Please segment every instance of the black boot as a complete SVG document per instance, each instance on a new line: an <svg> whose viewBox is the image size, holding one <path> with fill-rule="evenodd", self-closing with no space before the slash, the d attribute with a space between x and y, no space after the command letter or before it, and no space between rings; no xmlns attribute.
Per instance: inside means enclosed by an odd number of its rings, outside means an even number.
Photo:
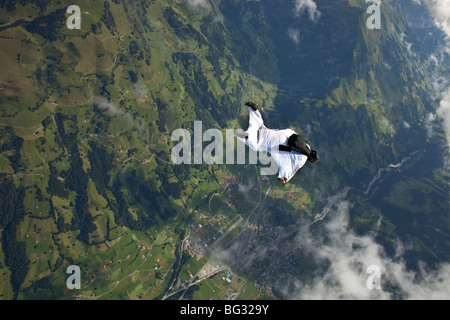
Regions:
<svg viewBox="0 0 450 320"><path fill-rule="evenodd" d="M245 105L250 107L255 111L256 111L260 108L253 102L249 101L250 102L246 102Z"/></svg>

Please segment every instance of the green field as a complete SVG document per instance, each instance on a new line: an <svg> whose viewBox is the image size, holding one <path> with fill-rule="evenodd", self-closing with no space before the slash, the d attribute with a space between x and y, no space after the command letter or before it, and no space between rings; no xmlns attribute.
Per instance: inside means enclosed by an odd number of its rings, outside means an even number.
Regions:
<svg viewBox="0 0 450 320"><path fill-rule="evenodd" d="M410 30L401 12L389 5L382 6L386 31L377 33L360 27L367 2L352 0L341 6L321 5L326 22L316 24L290 16L281 22L279 14L289 9L269 1L210 1L199 7L185 0L115 1L77 1L81 11L81 30L66 27L68 1L6 1L0 4L0 300L25 299L134 299L265 299L279 298L279 292L272 290L288 273L276 273L271 266L276 262L286 266L293 261L300 273L311 266L300 253L288 251L300 222L312 221L329 197L348 185L354 190L365 190L379 169L402 161L416 142L404 138L421 125L430 110L431 74L437 70L422 55L409 55L403 41ZM177 142L170 138L175 129L186 129L193 135L195 121L202 121L203 131L214 128L226 135L226 129L246 128L248 116L244 102L251 99L260 105L267 126L274 128L294 127L301 134L309 136L323 156L317 166L306 165L286 187L279 184L276 175L261 179L259 164L173 164L170 153ZM429 239L448 245L445 220L431 214L442 210L450 176L445 169L432 168L432 176L406 179L394 183L379 202L427 221L427 233L415 232L411 238L436 261L449 257L436 251ZM351 226L360 233L380 230L382 242L390 246L406 232L387 218L377 225L382 209L352 194L356 203ZM232 260L242 238L252 227L256 232L246 245L249 252L238 256L245 259L272 240L280 248L275 252L268 249L243 271ZM66 286L67 268L73 264L81 268L81 290L71 290ZM294 47L286 32L293 27L301 29L302 45ZM214 260L222 267L200 281L195 278ZM442 143L446 137L444 128L434 122L430 133ZM200 257L184 247L188 239L191 244L199 243ZM217 252L229 255L219 260Z"/></svg>

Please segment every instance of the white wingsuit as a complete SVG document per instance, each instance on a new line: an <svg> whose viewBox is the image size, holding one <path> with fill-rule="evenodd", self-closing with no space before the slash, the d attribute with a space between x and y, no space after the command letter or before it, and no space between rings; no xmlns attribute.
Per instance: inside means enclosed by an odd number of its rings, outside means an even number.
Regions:
<svg viewBox="0 0 450 320"><path fill-rule="evenodd" d="M288 152L279 150L279 145L287 145L288 138L296 132L291 129L277 130L273 129L269 129L265 126L259 110L254 110L250 107L247 106L249 113L249 125L247 130L245 131L248 135L247 139L241 137L237 137L249 146L253 150L257 152L264 151L268 152L278 165L279 172L278 179L282 178L286 179L284 183L287 183L306 162L307 160L307 156L301 153L294 151Z"/></svg>

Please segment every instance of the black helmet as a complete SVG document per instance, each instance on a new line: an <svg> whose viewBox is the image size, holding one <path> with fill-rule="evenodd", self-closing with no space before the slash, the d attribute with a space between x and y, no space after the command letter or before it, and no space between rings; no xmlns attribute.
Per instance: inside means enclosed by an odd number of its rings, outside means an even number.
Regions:
<svg viewBox="0 0 450 320"><path fill-rule="evenodd" d="M317 151L315 150L311 150L310 154L308 158L308 161L312 163L317 162L315 161L320 161L320 159Z"/></svg>

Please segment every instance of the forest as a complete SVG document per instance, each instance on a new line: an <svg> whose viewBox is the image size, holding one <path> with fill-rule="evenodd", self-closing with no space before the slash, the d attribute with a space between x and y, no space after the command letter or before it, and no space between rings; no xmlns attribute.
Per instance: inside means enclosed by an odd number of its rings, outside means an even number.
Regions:
<svg viewBox="0 0 450 320"><path fill-rule="evenodd" d="M29 270L29 260L26 254L25 243L17 240L16 232L18 224L25 215L25 210L23 204L23 200L25 193L23 186L17 189L14 184L13 179L4 174L0 174L0 192L3 196L0 199L0 226L2 230L1 238L2 248L5 258L5 265L10 268L11 274L10 281L16 298L20 288Z"/></svg>

